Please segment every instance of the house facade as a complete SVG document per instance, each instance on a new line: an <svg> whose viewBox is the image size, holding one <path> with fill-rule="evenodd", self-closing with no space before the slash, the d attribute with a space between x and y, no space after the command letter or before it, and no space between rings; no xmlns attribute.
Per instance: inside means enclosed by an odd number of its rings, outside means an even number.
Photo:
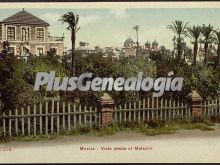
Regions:
<svg viewBox="0 0 220 165"><path fill-rule="evenodd" d="M30 54L35 55L45 55L48 51L53 50L58 55L62 56L64 52L64 37L56 37L50 36L49 32L48 31L49 24L41 19L35 16L28 12L23 9L23 11L21 11L1 21L0 22L0 51L4 50L3 49L3 42L7 41L9 44L8 51L16 56L25 57L29 56Z"/></svg>

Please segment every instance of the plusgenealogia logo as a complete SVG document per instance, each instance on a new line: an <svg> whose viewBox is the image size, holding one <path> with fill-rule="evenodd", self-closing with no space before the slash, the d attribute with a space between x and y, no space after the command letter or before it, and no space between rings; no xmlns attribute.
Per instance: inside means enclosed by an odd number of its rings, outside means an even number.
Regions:
<svg viewBox="0 0 220 165"><path fill-rule="evenodd" d="M167 77L160 77L154 80L153 78L147 77L143 78L143 72L138 73L137 77L131 77L126 79L122 77L119 77L115 79L111 77L108 78L106 77L103 78L99 77L92 78L93 73L84 73L77 77L55 77L55 71L50 71L50 73L44 72L37 72L36 77L34 88L35 92L36 91L40 90L40 86L47 85L46 90L49 91L53 90L56 91L73 91L77 89L81 91L86 91L90 90L95 91L113 91L111 90L120 91L140 91L140 90L148 92L149 91L154 90L153 97L158 97L162 96L165 91L181 91L183 84L183 77L178 77L172 78L170 77L174 75L173 71L169 72ZM61 81L62 78L62 83Z"/></svg>

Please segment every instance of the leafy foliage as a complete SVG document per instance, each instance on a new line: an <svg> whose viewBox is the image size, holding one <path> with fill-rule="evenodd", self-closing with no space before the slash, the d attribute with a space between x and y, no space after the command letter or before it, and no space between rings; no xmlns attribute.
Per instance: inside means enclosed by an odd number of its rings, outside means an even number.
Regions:
<svg viewBox="0 0 220 165"><path fill-rule="evenodd" d="M4 104L5 110L12 109L13 109L17 106L21 106L25 105L29 103L32 103L40 99L35 91L33 91L33 87L25 82L23 79L8 79L5 84L1 89L2 96L2 100Z"/></svg>
<svg viewBox="0 0 220 165"><path fill-rule="evenodd" d="M185 22L178 20L174 20L176 21L172 22L172 24L167 26L167 28L173 31L177 36L177 59L179 63L182 57L181 56L181 51L182 51L181 47L181 43L184 39L184 38L186 35L188 26L188 22L184 23Z"/></svg>
<svg viewBox="0 0 220 165"><path fill-rule="evenodd" d="M143 72L143 77L150 77L155 78L157 73L156 68L155 62L146 57L142 55L141 55L137 58L132 58L126 59L117 63L116 62L115 69L114 78L121 77L127 78L132 77L137 77L139 72ZM109 94L111 94L116 103L123 103L127 101L136 101L141 98L151 94L152 93L140 91L139 92L135 91L121 91L119 92L113 91Z"/></svg>

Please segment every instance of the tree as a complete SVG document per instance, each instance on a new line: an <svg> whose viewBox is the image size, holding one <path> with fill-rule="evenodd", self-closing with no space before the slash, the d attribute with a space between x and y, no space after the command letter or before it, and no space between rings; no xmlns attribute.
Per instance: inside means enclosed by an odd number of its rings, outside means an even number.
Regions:
<svg viewBox="0 0 220 165"><path fill-rule="evenodd" d="M4 104L4 111L11 109L13 110L16 106L22 106L26 104L31 104L36 101L40 101L40 97L37 92L34 91L32 86L20 78L14 78L12 79L8 79L4 85L4 86L1 87L1 98Z"/></svg>
<svg viewBox="0 0 220 165"><path fill-rule="evenodd" d="M214 30L213 32L214 27L210 24L207 26L203 24L202 29L201 27L201 32L204 37L204 39L200 41L203 43L204 43L204 53L205 51L204 58L204 63L206 66L207 62L207 57L208 51L207 53L209 45L209 44L213 42L213 34Z"/></svg>
<svg viewBox="0 0 220 165"><path fill-rule="evenodd" d="M72 57L71 64L72 68L71 73L72 76L75 75L75 47L76 35L77 31L81 28L79 26L78 28L79 15L76 15L72 12L68 12L68 13L63 15L59 20L63 22L61 23L67 23L68 25L67 30L70 30L71 31L71 35L72 49Z"/></svg>
<svg viewBox="0 0 220 165"><path fill-rule="evenodd" d="M140 54L138 58L127 58L118 62L117 61L114 65L114 72L112 75L113 79L114 78L122 77L126 79L130 77L135 77L137 76L139 72L143 72L143 77L150 77L154 78L157 76L157 72L156 63L145 56L141 54ZM142 91L114 91L114 90L109 93L112 97L115 102L115 104L121 104L126 102L137 101L141 98L146 98L146 96L151 96L152 92L152 91L147 92L140 90Z"/></svg>
<svg viewBox="0 0 220 165"><path fill-rule="evenodd" d="M220 63L220 31L216 30L215 33L215 39L217 43L218 46L217 51L218 58L217 59L217 65L219 65Z"/></svg>
<svg viewBox="0 0 220 165"><path fill-rule="evenodd" d="M181 43L184 39L185 35L186 35L188 26L188 22L184 23L183 21L177 20L174 22L172 22L172 24L167 26L167 28L172 30L177 36L177 55L178 63L181 59Z"/></svg>
<svg viewBox="0 0 220 165"><path fill-rule="evenodd" d="M79 54L77 54L76 59L76 69L77 67L75 74L77 77L86 72L94 73L92 78L97 77L112 77L115 69L116 68L115 65L117 65L118 61L116 60L112 60L108 58L104 57L102 52L98 52L100 53L91 53L89 54L85 57L83 57ZM97 99L101 96L103 92L101 91L95 91L91 90L87 91L81 91L77 89L73 91L75 92L69 91L65 92L61 97L63 99L67 100L71 100L80 101L80 103L88 105L96 105L97 103Z"/></svg>
<svg viewBox="0 0 220 165"><path fill-rule="evenodd" d="M194 45L193 48L194 46L193 51L193 62L194 66L196 64L196 60L198 49L199 38L201 34L201 27L199 26L192 26L194 27L189 27L188 30L188 36L192 41L190 42Z"/></svg>

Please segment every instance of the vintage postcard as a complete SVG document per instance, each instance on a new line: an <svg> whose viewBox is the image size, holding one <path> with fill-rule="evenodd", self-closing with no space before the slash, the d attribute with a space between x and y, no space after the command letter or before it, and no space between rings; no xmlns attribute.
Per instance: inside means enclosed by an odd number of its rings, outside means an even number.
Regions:
<svg viewBox="0 0 220 165"><path fill-rule="evenodd" d="M220 2L82 2L61 2L51 3L47 2L23 3L16 2L12 3L0 3L0 163L110 163L189 162L200 163L219 162L220 140Z"/></svg>

